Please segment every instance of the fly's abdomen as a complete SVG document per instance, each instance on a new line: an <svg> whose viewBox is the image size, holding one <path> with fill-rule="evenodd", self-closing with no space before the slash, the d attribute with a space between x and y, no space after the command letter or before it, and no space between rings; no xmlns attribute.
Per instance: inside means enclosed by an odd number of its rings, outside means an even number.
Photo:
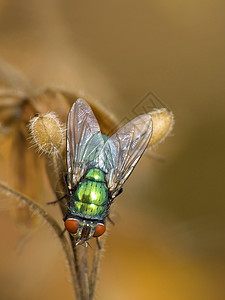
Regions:
<svg viewBox="0 0 225 300"><path fill-rule="evenodd" d="M104 181L104 177L98 175L100 170L96 169L91 169L86 175L84 181L79 183L73 199L73 204L71 208L72 213L83 218L92 219L96 219L101 220L105 218L106 209L108 198L108 190L106 185Z"/></svg>

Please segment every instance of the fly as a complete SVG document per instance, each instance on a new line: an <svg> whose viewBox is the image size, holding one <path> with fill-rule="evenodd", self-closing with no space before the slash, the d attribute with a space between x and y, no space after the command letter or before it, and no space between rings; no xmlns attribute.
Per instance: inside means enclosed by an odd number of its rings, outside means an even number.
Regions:
<svg viewBox="0 0 225 300"><path fill-rule="evenodd" d="M67 199L68 210L64 219L66 230L76 238L76 245L86 243L90 239L94 237L96 238L104 234L106 227L105 219L109 214L110 207L115 198L121 193L123 185L128 178L143 154L150 140L152 133L152 120L150 114L144 114L137 117L128 123L111 136L107 137L101 133L99 125L90 106L83 99L79 98L73 105L68 115L67 124L66 150L67 166L67 173L68 201Z"/></svg>

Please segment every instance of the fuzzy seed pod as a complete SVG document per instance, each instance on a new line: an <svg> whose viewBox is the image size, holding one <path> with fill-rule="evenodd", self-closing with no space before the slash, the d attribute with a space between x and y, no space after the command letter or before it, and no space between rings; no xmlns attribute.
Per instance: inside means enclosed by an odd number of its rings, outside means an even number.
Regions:
<svg viewBox="0 0 225 300"><path fill-rule="evenodd" d="M54 113L51 112L49 113L37 116L30 120L29 127L33 144L35 145L40 152L49 155L53 155L58 154L64 143L64 128Z"/></svg>
<svg viewBox="0 0 225 300"><path fill-rule="evenodd" d="M153 129L152 136L150 142L148 146L150 147L159 143L162 142L171 131L173 127L174 122L174 118L172 112L169 111L164 108L163 109L157 110L150 113L150 114L152 118L153 125Z"/></svg>

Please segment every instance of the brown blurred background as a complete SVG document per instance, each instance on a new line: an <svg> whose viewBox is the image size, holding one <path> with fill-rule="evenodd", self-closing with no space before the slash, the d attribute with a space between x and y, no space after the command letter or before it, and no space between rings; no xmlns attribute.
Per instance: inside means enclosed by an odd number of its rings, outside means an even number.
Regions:
<svg viewBox="0 0 225 300"><path fill-rule="evenodd" d="M225 73L225 4L223 0L213 1L98 1L22 0L18 1L0 0L0 56L19 70L37 86L56 86L71 91L81 91L97 100L120 119L130 115L132 109L147 91L151 91L167 104L175 114L176 123L172 135L156 151L166 159L164 163L144 157L125 186L124 193L117 199L114 209L114 220L117 224L111 229L100 273L96 299L193 300L225 300L225 242L224 195L225 161L224 157L225 125L224 77ZM32 235L19 254L15 251L21 238L20 230L11 218L8 210L1 204L0 216L1 230L0 299L58 299L73 299L62 251L57 240L47 225L43 225ZM57 208L52 207L52 215Z"/></svg>

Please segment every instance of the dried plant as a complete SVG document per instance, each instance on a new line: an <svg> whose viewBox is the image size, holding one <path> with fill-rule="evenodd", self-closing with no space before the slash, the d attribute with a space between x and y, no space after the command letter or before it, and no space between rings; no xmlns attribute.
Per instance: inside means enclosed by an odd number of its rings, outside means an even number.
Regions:
<svg viewBox="0 0 225 300"><path fill-rule="evenodd" d="M72 104L80 95L71 93L56 89L46 89L42 91L36 91L29 82L15 73L5 64L1 64L0 81L2 73L8 74L3 78L10 78L10 89L7 85L7 79L0 91L0 108L1 138L5 140L9 139L11 142L8 149L11 153L13 168L13 180L9 183L13 188L1 182L0 187L1 191L11 196L23 204L24 212L18 211L16 205L14 211L14 217L20 221L33 226L37 226L37 218L41 217L49 224L60 240L62 245L70 272L71 280L76 298L80 300L91 300L94 296L101 255L104 248L105 237L100 238L101 249L94 242L91 249L88 247L76 246L74 236L64 234L60 224L44 209L42 193L43 178L47 175L48 179L56 197L56 202L64 216L67 210L66 200L62 198L67 194L67 187L64 179L67 172L66 168L65 133L65 122L69 110ZM173 122L173 114L164 108L151 113L153 125L153 132L149 147L156 144L163 139L171 130ZM117 121L114 116L110 114L106 114L106 110L92 101L89 101L96 116L103 132L110 132L111 128L116 128ZM17 87L22 84L22 88ZM35 176L32 170L35 170ZM34 216L31 212L35 212Z"/></svg>

